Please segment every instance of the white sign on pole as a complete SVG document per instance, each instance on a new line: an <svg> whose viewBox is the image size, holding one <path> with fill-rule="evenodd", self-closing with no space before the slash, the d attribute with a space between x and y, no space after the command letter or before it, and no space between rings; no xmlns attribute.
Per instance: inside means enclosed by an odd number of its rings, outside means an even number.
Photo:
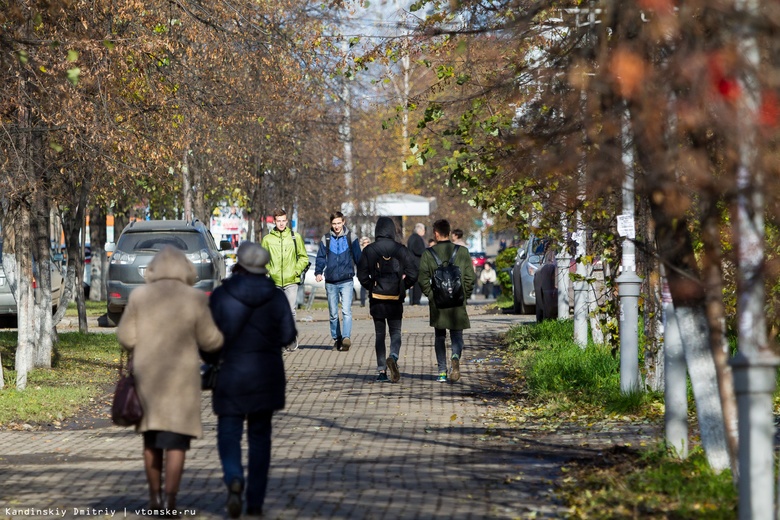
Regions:
<svg viewBox="0 0 780 520"><path fill-rule="evenodd" d="M617 216L617 228L618 232L621 237L626 237L630 239L635 239L635 230L634 219L633 215L628 215L624 214Z"/></svg>

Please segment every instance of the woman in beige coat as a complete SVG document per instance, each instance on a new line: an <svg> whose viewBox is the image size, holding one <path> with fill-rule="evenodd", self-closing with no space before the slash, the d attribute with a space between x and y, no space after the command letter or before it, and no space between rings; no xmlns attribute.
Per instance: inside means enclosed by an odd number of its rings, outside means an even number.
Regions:
<svg viewBox="0 0 780 520"><path fill-rule="evenodd" d="M201 389L199 348L206 352L218 350L222 346L223 336L213 321L206 294L192 287L196 279L195 267L180 250L167 246L156 254L148 266L145 275L146 285L137 288L131 294L117 330L117 337L121 345L132 354L136 384L144 412L143 419L135 430L144 435L144 461L150 495L150 510L162 508L162 488L163 458L165 458L165 507L170 510L176 509L176 496L181 481L186 451L190 446L190 439L201 437Z"/></svg>

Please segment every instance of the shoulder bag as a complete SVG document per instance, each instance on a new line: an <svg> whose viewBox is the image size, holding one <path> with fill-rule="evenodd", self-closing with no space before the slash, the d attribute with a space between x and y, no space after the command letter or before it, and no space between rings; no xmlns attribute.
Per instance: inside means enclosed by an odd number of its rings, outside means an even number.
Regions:
<svg viewBox="0 0 780 520"><path fill-rule="evenodd" d="M132 358L129 358L126 371L123 370L123 361L124 351L120 356L119 380L115 390L112 406L112 422L118 426L132 426L140 423L143 416L143 411L139 397L136 390L132 364Z"/></svg>

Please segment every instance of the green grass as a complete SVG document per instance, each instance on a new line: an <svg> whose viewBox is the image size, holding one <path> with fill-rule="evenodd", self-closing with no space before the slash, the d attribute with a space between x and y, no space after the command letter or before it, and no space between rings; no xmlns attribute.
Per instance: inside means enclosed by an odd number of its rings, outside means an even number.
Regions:
<svg viewBox="0 0 780 520"><path fill-rule="evenodd" d="M579 464L569 467L569 475L560 493L570 507L570 516L575 519L598 518L698 519L736 519L738 498L729 470L716 474L708 467L704 453L695 450L686 460L680 460L661 450L651 450L638 457L627 457L603 467Z"/></svg>
<svg viewBox="0 0 780 520"><path fill-rule="evenodd" d="M23 392L15 389L16 372L14 368L16 341L16 332L1 332L0 337L0 352L2 358L5 387L0 393L0 427L16 424L49 424L70 417L102 395L116 382L120 348L115 336L111 334L69 332L59 334L60 341L55 350L52 369L34 369L28 375L27 387Z"/></svg>
<svg viewBox="0 0 780 520"><path fill-rule="evenodd" d="M571 518L680 518L732 518L736 517L737 495L729 470L716 474L708 468L704 454L695 448L687 460L681 461L662 448L648 449L639 452L619 446L597 460L575 462L564 467L565 477L559 492L569 507ZM657 393L635 392L624 394L620 391L619 357L613 355L609 348L590 344L583 350L573 342L573 322L569 320L518 325L508 332L506 338L508 360L515 366L516 383L527 391L529 398L523 409L535 411L539 423L554 417L570 419L569 411L576 410L577 420L585 424L607 418L639 422L660 422L663 417L663 396Z"/></svg>
<svg viewBox="0 0 780 520"><path fill-rule="evenodd" d="M106 301L95 301L87 300L85 303L87 317L99 317L106 313ZM65 317L78 317L76 302L70 302L65 313Z"/></svg>
<svg viewBox="0 0 780 520"><path fill-rule="evenodd" d="M558 402L562 408L581 407L590 408L593 413L632 413L641 409L649 400L658 397L644 393L623 394L620 390L620 370L619 361L608 346L590 344L584 350L573 342L573 324L571 320L565 321L549 320L538 324L528 324L513 328L508 335L509 351L513 353L513 361L522 370L529 393L536 399Z"/></svg>

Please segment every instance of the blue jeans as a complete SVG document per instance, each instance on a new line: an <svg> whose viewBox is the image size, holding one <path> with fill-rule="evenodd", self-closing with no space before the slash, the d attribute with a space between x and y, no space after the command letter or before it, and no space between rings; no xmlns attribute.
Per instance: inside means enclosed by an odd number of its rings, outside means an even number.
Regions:
<svg viewBox="0 0 780 520"><path fill-rule="evenodd" d="M330 329L331 335L334 340L338 340L351 337L352 321L352 316L351 309L353 297L353 281L352 279L337 283L326 283L325 286L327 296L329 311ZM343 321L343 328L339 326L338 305L340 299L341 305Z"/></svg>
<svg viewBox="0 0 780 520"><path fill-rule="evenodd" d="M376 337L375 342L375 347L378 371L382 372L386 370L386 347L385 343L386 335L386 329L389 329L390 335L390 354L399 359L402 340L402 319L381 319L373 318Z"/></svg>
<svg viewBox="0 0 780 520"><path fill-rule="evenodd" d="M267 486L271 454L272 411L262 411L245 416L237 415L223 415L218 417L217 432L217 438L218 450L223 469L224 482L227 486L235 479L245 482L242 463L241 442L245 418L248 423L248 475L246 489L246 503L248 508L262 509Z"/></svg>
<svg viewBox="0 0 780 520"><path fill-rule="evenodd" d="M435 338L435 353L437 361L438 372L447 372L446 339L446 335L447 329L442 329L434 328ZM452 356L456 356L461 359L463 347L463 330L450 330L450 335Z"/></svg>

